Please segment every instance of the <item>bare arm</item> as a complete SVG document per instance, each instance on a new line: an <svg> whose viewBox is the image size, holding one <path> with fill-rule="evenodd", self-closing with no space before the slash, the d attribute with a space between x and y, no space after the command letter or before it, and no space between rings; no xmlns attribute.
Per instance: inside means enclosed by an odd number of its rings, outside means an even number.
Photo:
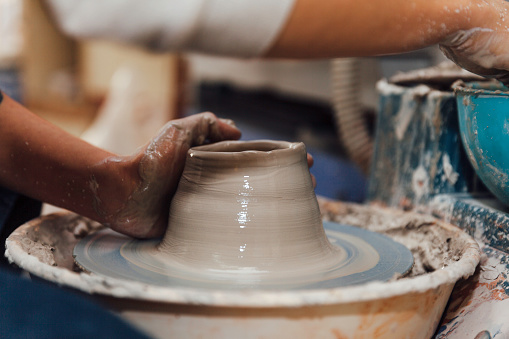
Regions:
<svg viewBox="0 0 509 339"><path fill-rule="evenodd" d="M142 2L134 0L118 2L63 0L46 0L61 27L69 34L79 37L103 37L165 50L181 50L244 57L297 58L331 58L380 55L407 52L439 43L447 56L461 66L476 73L493 77L509 82L509 2L505 0L279 0L237 0L226 6L224 1L180 0L153 2Z"/></svg>
<svg viewBox="0 0 509 339"><path fill-rule="evenodd" d="M509 68L509 2L502 0L373 0L366 1L347 0L297 0L294 8L284 28L265 56L271 58L322 58L378 55L400 53L415 50L439 43L447 56L464 68L482 75L497 77L506 81Z"/></svg>
<svg viewBox="0 0 509 339"><path fill-rule="evenodd" d="M298 0L290 17L284 29L267 54L270 57L320 57L363 56L396 53L419 49L441 41L457 30L468 28L465 10L455 11L460 8L476 1L410 0L377 0L367 1L345 0L326 0L318 2L311 0ZM452 6L449 12L445 10L445 6Z"/></svg>
<svg viewBox="0 0 509 339"><path fill-rule="evenodd" d="M92 197L90 186L90 179L94 177L101 182L109 182L108 173L103 173L98 165L112 154L92 146L70 135L36 116L4 94L4 99L0 106L0 160L1 167L0 178L1 185L33 197L62 207L80 211L84 215L91 216L95 213L90 202ZM125 175L119 167L112 175Z"/></svg>
<svg viewBox="0 0 509 339"><path fill-rule="evenodd" d="M240 138L240 132L228 122L218 119L211 113L202 114L183 119L171 121L161 131L146 147L129 157L119 157L78 139L36 116L5 95L0 107L0 185L40 200L65 208L103 223L120 232L137 237L150 237L160 235L165 229L169 201L176 188L184 163L185 155L189 147L203 143L207 139L213 141Z"/></svg>

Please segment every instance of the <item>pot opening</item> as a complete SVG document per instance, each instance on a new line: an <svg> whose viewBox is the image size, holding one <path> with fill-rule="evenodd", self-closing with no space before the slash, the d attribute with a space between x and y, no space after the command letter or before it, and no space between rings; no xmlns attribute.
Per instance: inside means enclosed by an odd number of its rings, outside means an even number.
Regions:
<svg viewBox="0 0 509 339"><path fill-rule="evenodd" d="M258 140L256 141L230 141L220 142L212 144L202 146L194 147L192 150L194 151L207 152L223 153L262 152L270 152L279 150L283 150L296 148L301 143L294 143L283 141Z"/></svg>

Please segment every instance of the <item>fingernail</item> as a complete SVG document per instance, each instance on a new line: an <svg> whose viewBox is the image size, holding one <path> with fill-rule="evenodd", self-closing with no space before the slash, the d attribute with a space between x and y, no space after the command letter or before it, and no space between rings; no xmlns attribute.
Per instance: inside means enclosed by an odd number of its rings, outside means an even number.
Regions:
<svg viewBox="0 0 509 339"><path fill-rule="evenodd" d="M229 119L224 119L220 118L219 120L222 122L231 126L238 129L233 120Z"/></svg>

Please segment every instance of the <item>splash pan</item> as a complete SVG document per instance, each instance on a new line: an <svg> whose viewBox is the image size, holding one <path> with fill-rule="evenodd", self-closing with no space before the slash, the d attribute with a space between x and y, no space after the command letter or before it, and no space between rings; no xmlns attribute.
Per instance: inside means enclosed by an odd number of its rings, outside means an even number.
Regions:
<svg viewBox="0 0 509 339"><path fill-rule="evenodd" d="M72 214L59 214L38 218L20 227L8 237L6 255L9 260L36 276L98 296L108 307L154 337L218 338L233 337L254 338L266 337L289 338L357 338L361 337L394 338L398 337L429 338L435 331L454 285L459 279L472 275L480 259L479 247L474 240L456 227L428 216L372 206L353 205L319 199L324 220L353 226L383 234L404 245L412 252L415 264L405 277L384 282L377 281L350 286L329 288L261 290L255 289L209 289L190 287L167 287L84 272L73 263L72 250L79 240L102 229L102 226Z"/></svg>
<svg viewBox="0 0 509 339"><path fill-rule="evenodd" d="M273 289L309 289L332 288L376 281L386 281L397 275L405 275L413 265L413 254L404 246L381 234L350 226L329 222L325 222L324 227L329 240L337 250L337 259L332 266L313 270L283 271L272 279L266 277L267 271L252 271L248 268L235 270L192 270L179 263L178 259L170 256L159 258L157 247L159 240L145 241L135 240L109 230L98 232L86 237L77 244L74 250L75 260L82 269L107 277L132 280L149 284L163 286L230 289L252 288Z"/></svg>

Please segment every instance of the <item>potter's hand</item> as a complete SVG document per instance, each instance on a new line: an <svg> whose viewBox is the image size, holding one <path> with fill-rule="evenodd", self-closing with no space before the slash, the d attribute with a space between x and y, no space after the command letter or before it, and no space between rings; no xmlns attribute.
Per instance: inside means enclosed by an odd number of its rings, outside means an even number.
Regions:
<svg viewBox="0 0 509 339"><path fill-rule="evenodd" d="M308 167L311 168L313 166L314 162L314 160L311 154L307 153L307 159ZM311 173L312 184L313 182L313 187L316 188L316 179L314 175L312 174Z"/></svg>
<svg viewBox="0 0 509 339"><path fill-rule="evenodd" d="M133 186L132 192L123 205L116 211L107 217L107 226L121 233L140 238L159 237L166 231L169 206L171 200L176 190L184 165L187 152L190 147L200 145L206 142L214 142L239 138L241 133L234 125L232 121L219 119L213 113L202 113L178 120L170 121L151 142L137 153L130 157L111 161L125 161L130 169L132 179L125 184Z"/></svg>
<svg viewBox="0 0 509 339"><path fill-rule="evenodd" d="M509 32L497 32L485 30L476 30L474 31L463 31L458 33L439 46L446 56L460 66L472 72L489 78L493 78L502 82L506 85L509 85Z"/></svg>
<svg viewBox="0 0 509 339"><path fill-rule="evenodd" d="M441 49L447 57L460 66L474 73L499 80L505 84L509 84L509 17L507 14L509 11L509 2L496 0L494 1L486 2L481 6L489 6L490 12L494 15L485 17L482 24L478 27L467 30L462 30L450 36L439 45Z"/></svg>

